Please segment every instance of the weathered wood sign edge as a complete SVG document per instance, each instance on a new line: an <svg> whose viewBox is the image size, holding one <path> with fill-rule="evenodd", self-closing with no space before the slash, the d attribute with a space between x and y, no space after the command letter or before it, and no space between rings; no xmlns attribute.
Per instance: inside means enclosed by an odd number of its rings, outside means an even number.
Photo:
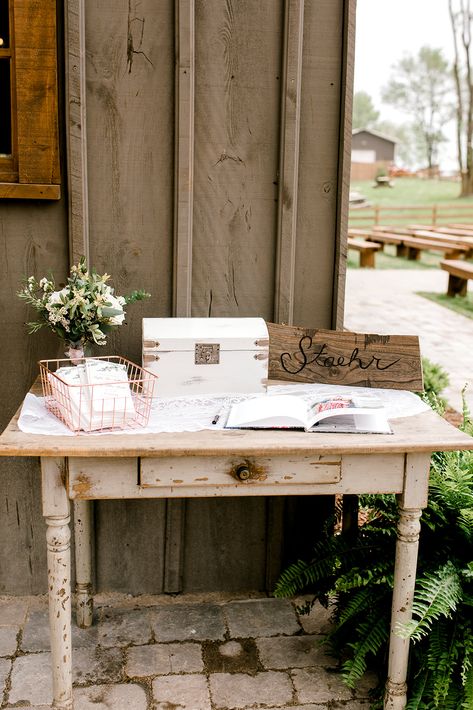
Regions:
<svg viewBox="0 0 473 710"><path fill-rule="evenodd" d="M269 379L328 384L373 387L419 391L423 389L422 366L418 336L404 335L384 335L304 328L271 323L267 323L270 338L269 363Z"/></svg>

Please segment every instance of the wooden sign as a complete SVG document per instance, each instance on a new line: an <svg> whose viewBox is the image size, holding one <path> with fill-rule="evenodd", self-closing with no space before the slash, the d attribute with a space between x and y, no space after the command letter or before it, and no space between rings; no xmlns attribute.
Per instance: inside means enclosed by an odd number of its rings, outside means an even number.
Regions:
<svg viewBox="0 0 473 710"><path fill-rule="evenodd" d="M306 383L311 382L316 383L385 388L418 391L423 389L422 368L418 336L362 334L342 331L312 329L267 323L270 339L269 362L269 378L274 379Z"/></svg>

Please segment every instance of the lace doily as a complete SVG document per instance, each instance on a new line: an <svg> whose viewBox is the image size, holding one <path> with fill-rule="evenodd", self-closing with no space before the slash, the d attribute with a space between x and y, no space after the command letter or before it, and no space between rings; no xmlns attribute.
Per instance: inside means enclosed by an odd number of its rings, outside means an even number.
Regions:
<svg viewBox="0 0 473 710"><path fill-rule="evenodd" d="M76 433L72 432L58 419L46 409L43 398L28 394L25 399L18 423L20 430L28 433L50 435L63 435L100 436L104 433L117 435L170 432L188 432L209 429L223 429L231 406L235 403L252 397L261 396L261 393L247 394L229 392L216 394L168 399L157 398L153 403L147 427L130 428L108 432ZM340 386L331 386L316 384L289 384L268 386L268 396L275 394L285 394L298 395L308 401L326 392L331 394L353 392L371 394L376 393L386 409L388 419L415 415L430 408L417 395L406 391Z"/></svg>

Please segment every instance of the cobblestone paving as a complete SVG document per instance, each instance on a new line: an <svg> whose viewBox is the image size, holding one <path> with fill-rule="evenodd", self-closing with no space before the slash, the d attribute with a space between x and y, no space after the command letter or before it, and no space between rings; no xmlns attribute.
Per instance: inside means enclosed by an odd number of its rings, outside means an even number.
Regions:
<svg viewBox="0 0 473 710"><path fill-rule="evenodd" d="M386 334L414 334L420 337L421 353L433 362L441 365L449 373L450 385L443 393L455 410L462 411L461 390L467 384L466 399L473 412L473 371L472 362L473 340L473 320L417 295L419 291L446 293L448 274L440 269L418 270L392 270L350 269L347 274L345 305L345 326L348 330Z"/></svg>
<svg viewBox="0 0 473 710"><path fill-rule="evenodd" d="M179 597L132 598L113 595L113 602L105 597L99 598L94 626L87 630L73 629L74 710L263 710L369 710L368 693L376 679L369 676L355 694L344 686L337 671L336 662L321 643L330 624L327 612L320 606L315 607L309 617L299 617L294 604L289 601L263 598L221 599L201 597L198 602L190 594ZM0 598L0 709L49 710L52 701L47 603L44 598Z"/></svg>

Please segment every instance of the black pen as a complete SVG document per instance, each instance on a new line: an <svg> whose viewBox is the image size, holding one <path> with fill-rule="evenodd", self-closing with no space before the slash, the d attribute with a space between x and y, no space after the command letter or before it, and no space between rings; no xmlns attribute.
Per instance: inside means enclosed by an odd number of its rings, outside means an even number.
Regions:
<svg viewBox="0 0 473 710"><path fill-rule="evenodd" d="M216 425L221 417L225 410L225 407L223 407L213 418L211 423L212 425Z"/></svg>

